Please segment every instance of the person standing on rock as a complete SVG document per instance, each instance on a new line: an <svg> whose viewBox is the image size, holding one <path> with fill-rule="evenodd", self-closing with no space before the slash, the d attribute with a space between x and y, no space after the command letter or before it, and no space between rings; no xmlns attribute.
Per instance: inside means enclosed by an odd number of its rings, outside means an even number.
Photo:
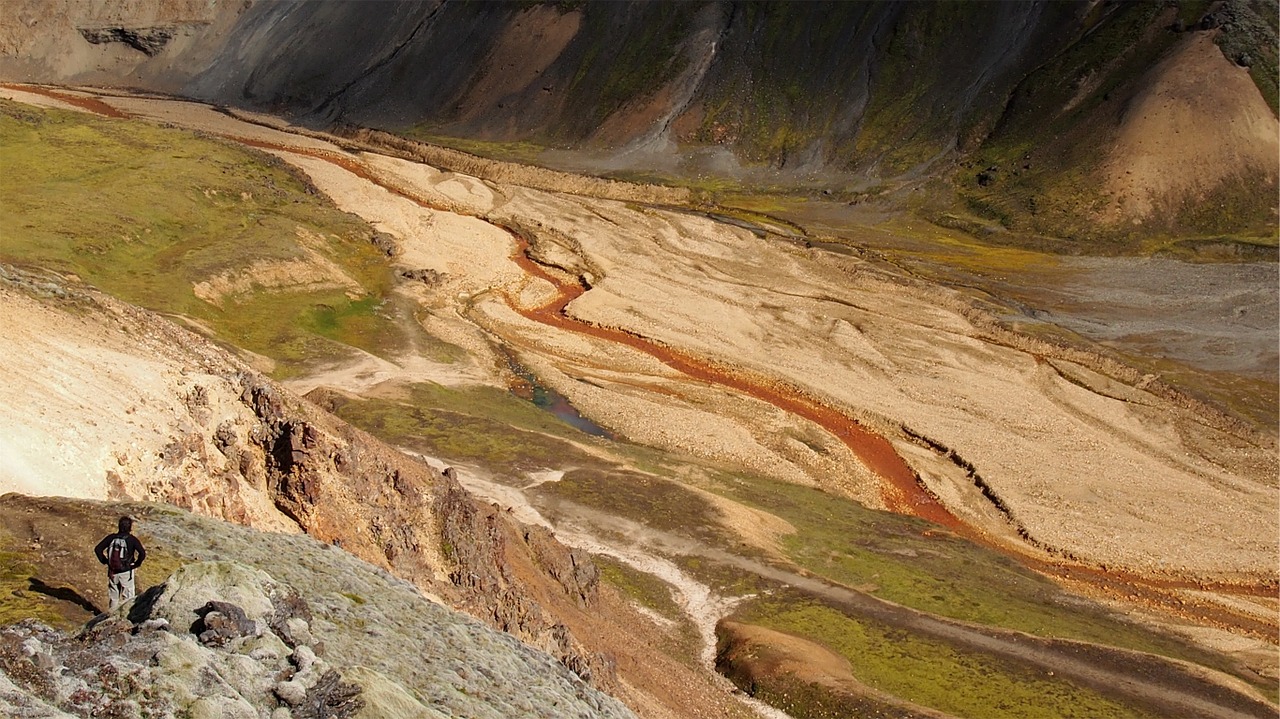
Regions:
<svg viewBox="0 0 1280 719"><path fill-rule="evenodd" d="M107 566L109 611L113 611L123 603L135 597L134 570L143 563L146 553L140 541L131 534L133 520L127 516L121 516L118 521L118 532L104 537L95 548L95 554L101 563Z"/></svg>

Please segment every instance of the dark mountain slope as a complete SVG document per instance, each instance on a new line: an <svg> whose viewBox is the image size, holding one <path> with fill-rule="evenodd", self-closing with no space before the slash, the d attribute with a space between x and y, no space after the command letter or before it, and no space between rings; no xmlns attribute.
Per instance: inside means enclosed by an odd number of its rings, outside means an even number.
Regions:
<svg viewBox="0 0 1280 719"><path fill-rule="evenodd" d="M213 7L171 0L136 0L106 10L75 2L39 3L26 0L0 26L0 78L124 85L290 115L313 125L351 124L407 133L491 141L519 141L586 152L610 169L655 170L684 177L708 173L775 186L814 185L848 190L938 176L956 184L971 211L1015 229L1067 236L1144 234L1271 233L1276 221L1273 207L1235 200L1276 183L1275 135L1277 6L1274 0L1207 2L943 2L937 3L585 2L262 2ZM1102 166L1136 102L1167 73L1171 57L1200 79L1241 75L1197 120L1204 125L1190 142L1217 147L1240 142L1224 128L1271 105L1260 140L1219 168L1177 181L1168 207L1220 193L1231 210L1210 218L1185 213L1097 212L1117 191ZM1221 48L1212 60L1181 51L1206 37ZM1143 109L1168 114L1188 103L1184 99ZM1162 192L1171 184L1152 179L1150 188Z"/></svg>

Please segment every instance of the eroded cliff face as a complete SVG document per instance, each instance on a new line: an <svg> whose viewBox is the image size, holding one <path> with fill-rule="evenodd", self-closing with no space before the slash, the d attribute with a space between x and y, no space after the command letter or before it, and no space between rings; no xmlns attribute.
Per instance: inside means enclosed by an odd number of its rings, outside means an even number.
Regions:
<svg viewBox="0 0 1280 719"><path fill-rule="evenodd" d="M259 529L307 534L387 570L543 650L603 688L616 688L612 657L581 645L561 615L583 613L595 599L598 574L587 556L560 544L544 530L525 528L490 506L480 505L454 480L353 428L294 395L204 339L158 317L53 275L32 275L8 266L0 275L0 303L7 319L6 350L11 369L2 405L16 416L7 424L25 434L6 438L0 471L4 491L163 502ZM29 486L21 482L27 476L62 479Z"/></svg>
<svg viewBox="0 0 1280 719"><path fill-rule="evenodd" d="M0 22L0 77L30 81L124 85L293 115L315 125L345 124L497 141L518 140L588 152L585 167L718 175L759 182L864 188L871 184L940 176L953 181L971 208L1021 229L1068 236L1090 232L1073 214L1123 233L1142 228L1184 232L1257 231L1276 224L1270 208L1231 202L1249 186L1275 187L1275 161L1239 163L1228 151L1240 134L1221 130L1239 121L1276 135L1275 3L1269 0L1232 0L1207 6L1157 3L651 3L247 2L242 4L136 0L127 4L24 3ZM1137 104L1150 127L1167 128L1190 112L1204 128L1190 144L1169 131L1154 139L1164 150L1133 154L1131 105ZM1171 74L1206 83L1223 74L1239 75L1213 95L1228 97L1200 113L1197 98L1165 94L1161 103L1148 102ZM1192 212L1151 214L1141 199L1176 188L1168 206L1220 193L1235 216L1206 218ZM1132 177L1123 192L1096 158L1109 155L1138 164L1167 160L1187 177ZM1212 168L1182 159L1213 156ZM1207 45L1216 58L1186 50Z"/></svg>

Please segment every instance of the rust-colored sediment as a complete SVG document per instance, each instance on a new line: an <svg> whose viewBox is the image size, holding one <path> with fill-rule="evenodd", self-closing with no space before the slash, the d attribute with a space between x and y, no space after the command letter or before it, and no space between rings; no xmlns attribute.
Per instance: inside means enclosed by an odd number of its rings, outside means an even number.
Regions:
<svg viewBox="0 0 1280 719"><path fill-rule="evenodd" d="M579 283L561 281L529 257L529 241L518 232L504 227L517 243L512 259L528 274L546 280L556 289L556 296L540 307L526 308L512 303L513 309L527 318L539 323L625 345L646 353L691 378L732 389L769 403L785 411L816 423L840 439L869 469L887 482L882 486L882 498L889 511L919 517L972 537L980 536L953 515L923 489L916 474L897 453L886 439L868 430L855 420L814 400L797 389L761 378L751 378L747 374L704 359L699 359L622 330L596 325L570 317L565 311L566 306L586 291ZM328 161L390 192L431 210L441 209L375 175L357 159L326 151L287 146L260 140L236 137L231 139L256 148L294 153Z"/></svg>
<svg viewBox="0 0 1280 719"><path fill-rule="evenodd" d="M948 511L920 486L917 475L896 452L887 440L868 430L855 420L812 399L799 390L761 378L754 378L745 373L705 359L696 358L658 343L621 330L596 325L569 317L565 311L566 306L585 292L581 285L561 281L547 272L528 256L528 240L508 228L517 241L517 251L512 257L524 271L547 281L556 288L557 294L550 302L535 308L513 307L517 312L534 321L631 347L647 354L691 378L732 389L768 403L784 411L816 423L841 440L870 470L887 482L882 487L882 498L890 511L916 516L969 535L968 527Z"/></svg>
<svg viewBox="0 0 1280 719"><path fill-rule="evenodd" d="M1047 561L998 541L955 517L921 487L918 477L886 439L868 430L858 422L792 388L760 378L750 378L741 372L704 359L698 359L625 331L595 325L567 316L566 306L585 292L581 285L556 279L528 255L529 241L508 227L518 246L513 258L526 273L547 280L558 292L552 300L533 309L511 305L518 313L536 322L625 345L649 354L688 377L730 388L769 403L785 411L817 423L839 438L865 465L886 481L881 494L890 511L926 519L949 529L966 538L1006 554L1011 554L1031 569L1062 580L1088 585L1110 597L1157 608L1204 623L1235 628L1257 636L1272 637L1276 626L1213 602L1188 602L1182 590L1194 590L1253 597L1277 597L1275 585L1208 582L1150 577L1131 572L1096 568L1067 560Z"/></svg>
<svg viewBox="0 0 1280 719"><path fill-rule="evenodd" d="M1187 603L1182 590L1199 590L1240 596L1275 597L1278 589L1274 585L1195 581L1154 577L1108 568L1096 568L1067 559L1045 560L1023 548L994 540L991 536L955 517L921 486L918 477L886 439L869 430L855 420L792 387L684 353L623 330L593 324L567 315L566 306L586 292L582 284L557 278L529 256L529 240L511 227L503 227L516 242L512 258L527 274L547 281L557 293L551 300L537 307L523 307L508 297L508 302L517 313L538 323L624 345L646 353L687 377L739 391L818 424L840 439L872 471L886 482L881 486L883 500L890 511L926 519L968 539L1012 556L1035 571L1070 582L1087 585L1107 596L1160 609L1205 623L1241 629L1257 636L1273 636L1274 626L1214 603ZM232 138L254 147L294 153L328 161L428 210L444 210L377 175L356 158L334 152L286 146L258 140Z"/></svg>
<svg viewBox="0 0 1280 719"><path fill-rule="evenodd" d="M7 89L41 95L64 102L95 114L116 119L126 119L129 115L99 99L70 94L42 86L5 83L0 86Z"/></svg>
<svg viewBox="0 0 1280 719"><path fill-rule="evenodd" d="M508 299L514 310L524 317L549 326L622 344L647 354L688 377L741 392L820 425L842 441L872 471L886 481L881 490L884 503L893 512L924 518L967 538L1012 556L1033 570L1068 582L1084 585L1111 598L1156 608L1209 625L1223 626L1272 640L1277 625L1215 603L1187 600L1186 589L1233 595L1277 599L1278 588L1272 583L1247 584L1166 579L1108 568L1096 568L1069 560L1044 560L1021 548L994 540L977 528L960 521L922 487L917 476L886 439L865 428L855 420L790 386L691 355L619 329L599 326L568 316L566 306L586 291L579 283L561 281L528 256L529 242L519 232L504 227L516 241L514 260L527 274L544 279L556 289L556 297L540 307L525 308ZM432 211L445 210L373 173L360 159L342 153L288 145L224 134L225 139L259 149L292 153L327 161L398 196ZM44 95L105 117L126 118L130 115L102 101L39 86L0 84L7 88Z"/></svg>

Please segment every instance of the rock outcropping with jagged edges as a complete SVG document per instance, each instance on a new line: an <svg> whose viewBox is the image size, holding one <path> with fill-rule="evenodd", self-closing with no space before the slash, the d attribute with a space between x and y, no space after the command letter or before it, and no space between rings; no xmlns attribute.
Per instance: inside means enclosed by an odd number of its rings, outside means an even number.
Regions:
<svg viewBox="0 0 1280 719"><path fill-rule="evenodd" d="M412 585L337 548L303 536L259 532L157 505L109 506L71 500L32 500L9 495L4 502L66 502L94 512L129 511L137 516L160 553L175 551L208 559L186 561L176 571L112 613L100 615L77 633L65 633L31 618L0 629L0 715L28 717L64 716L257 718L436 717L463 716L490 719L523 716L626 718L635 715L555 660L459 612L428 600Z"/></svg>
<svg viewBox="0 0 1280 719"><path fill-rule="evenodd" d="M10 311L15 342L30 332L43 337L62 337L68 305L89 311L76 318L78 338L104 342L140 364L138 371L122 369L110 387L74 389L77 416L118 417L109 434L26 454L54 459L62 467L36 468L52 483L71 472L105 477L102 489L66 491L53 484L23 492L166 502L202 514L270 531L301 531L392 572L544 650L605 690L616 688L612 656L585 648L560 618L567 610L581 614L594 600L599 576L587 555L559 544L545 529L520 526L495 507L478 503L456 480L350 426L285 389L211 343L155 315L71 282L0 268L0 303ZM63 355L33 360L45 370L91 378L95 354L62 342ZM46 419L56 423L60 415L50 400ZM121 377L145 377L144 383L132 387Z"/></svg>

